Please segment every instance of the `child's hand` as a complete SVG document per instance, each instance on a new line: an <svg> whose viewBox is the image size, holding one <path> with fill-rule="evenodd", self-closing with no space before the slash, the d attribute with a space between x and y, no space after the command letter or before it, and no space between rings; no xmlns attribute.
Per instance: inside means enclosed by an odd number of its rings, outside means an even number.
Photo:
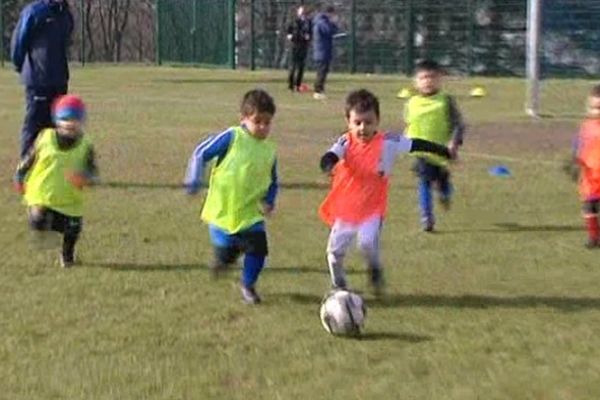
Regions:
<svg viewBox="0 0 600 400"><path fill-rule="evenodd" d="M78 172L70 171L66 171L65 173L65 177L69 183L70 183L75 187L80 190L81 190L86 186L89 184L88 179L84 174Z"/></svg>
<svg viewBox="0 0 600 400"><path fill-rule="evenodd" d="M14 181L13 184L13 188L15 192L21 195L24 195L25 193L25 186L23 182Z"/></svg>
<svg viewBox="0 0 600 400"><path fill-rule="evenodd" d="M261 212L265 217L269 217L272 215L274 208L273 206L265 202L262 202L261 205Z"/></svg>
<svg viewBox="0 0 600 400"><path fill-rule="evenodd" d="M448 144L448 150L450 154L451 158L449 159L453 160L457 160L458 158L458 146L454 143L452 142Z"/></svg>

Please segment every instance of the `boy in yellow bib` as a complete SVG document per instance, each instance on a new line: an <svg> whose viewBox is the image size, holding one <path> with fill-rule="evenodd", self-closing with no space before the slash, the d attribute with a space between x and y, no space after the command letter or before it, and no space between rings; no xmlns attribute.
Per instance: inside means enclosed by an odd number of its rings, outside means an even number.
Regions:
<svg viewBox="0 0 600 400"><path fill-rule="evenodd" d="M60 265L66 269L74 264L74 251L82 226L83 200L83 187L94 182L97 176L93 146L82 130L85 117L85 106L79 97L71 95L66 95L57 99L52 109L52 113L56 128L48 128L41 131L34 145L18 165L14 180L15 189L23 195L28 208L29 222L32 229L36 231L56 231L63 234L62 251L60 255Z"/></svg>
<svg viewBox="0 0 600 400"><path fill-rule="evenodd" d="M415 86L418 92L415 96L411 97L405 105L404 116L407 137L411 139L420 139L447 146L451 153L453 159L457 157L458 148L463 144L464 126L461 115L453 98L441 90L443 70L437 62L430 60L424 60L417 64L415 71ZM430 232L434 231L435 219L433 212L432 186L436 184L439 194L440 204L447 210L450 206L453 189L450 179L450 173L448 169L448 161L441 157L428 152L420 152L415 154L417 158L415 165L415 170L419 178L418 189L419 204L421 211L421 220L424 231Z"/></svg>
<svg viewBox="0 0 600 400"><path fill-rule="evenodd" d="M189 162L184 184L189 194L194 194L200 189L206 164L211 160L216 159L210 178L207 196L200 216L209 226L209 232L215 255L215 262L210 266L215 276L235 262L241 253L245 253L241 279L241 291L243 300L248 304L257 304L262 301L255 288L260 273L264 266L268 250L264 220L273 210L278 189L275 147L268 137L276 109L273 98L264 90L251 90L244 95L241 105L241 124L230 128L201 142L195 149Z"/></svg>

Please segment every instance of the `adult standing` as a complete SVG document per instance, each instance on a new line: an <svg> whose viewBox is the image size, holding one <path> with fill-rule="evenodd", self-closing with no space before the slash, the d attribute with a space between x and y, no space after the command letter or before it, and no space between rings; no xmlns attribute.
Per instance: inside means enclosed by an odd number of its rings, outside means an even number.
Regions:
<svg viewBox="0 0 600 400"><path fill-rule="evenodd" d="M52 102L59 96L67 93L69 76L67 52L74 25L73 18L67 0L36 0L24 7L14 31L11 43L11 57L16 71L20 74L22 83L25 87L26 112L21 135L21 158L25 156L42 128L52 126L51 109Z"/></svg>
<svg viewBox="0 0 600 400"><path fill-rule="evenodd" d="M308 16L305 6L301 5L297 8L297 16L293 22L287 27L287 37L291 44L291 57L289 67L288 86L291 91L299 91L302 84L303 76L308 49L312 36L312 22Z"/></svg>
<svg viewBox="0 0 600 400"><path fill-rule="evenodd" d="M335 14L335 8L332 6L328 6L323 13L319 13L315 18L313 22L313 61L314 59L317 75L314 90L315 92L313 97L316 99L322 99L326 98L324 93L325 89L325 84L332 60L333 56L333 41L334 37L338 31L338 27L333 21Z"/></svg>

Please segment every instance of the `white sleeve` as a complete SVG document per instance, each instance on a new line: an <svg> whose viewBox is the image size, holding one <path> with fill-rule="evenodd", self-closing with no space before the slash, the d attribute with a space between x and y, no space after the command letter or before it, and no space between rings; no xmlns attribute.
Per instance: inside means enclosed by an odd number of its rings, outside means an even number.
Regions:
<svg viewBox="0 0 600 400"><path fill-rule="evenodd" d="M409 153L412 146L412 140L399 133L390 132L385 134L384 145L380 162L380 171L386 176L390 174L392 170L395 161L398 156L403 153Z"/></svg>
<svg viewBox="0 0 600 400"><path fill-rule="evenodd" d="M340 160L344 158L348 145L348 141L345 135L342 135L331 147L328 151L334 153Z"/></svg>

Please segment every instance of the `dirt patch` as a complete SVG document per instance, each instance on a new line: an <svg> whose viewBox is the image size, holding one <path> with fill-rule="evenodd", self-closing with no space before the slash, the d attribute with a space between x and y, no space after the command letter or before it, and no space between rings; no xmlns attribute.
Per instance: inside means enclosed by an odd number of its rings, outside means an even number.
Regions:
<svg viewBox="0 0 600 400"><path fill-rule="evenodd" d="M484 153L497 152L508 154L515 153L519 154L528 153L570 153L572 142L577 133L579 123L575 121L543 121L516 122L506 123L486 123L469 126L465 139L465 150L473 152L480 152Z"/></svg>

